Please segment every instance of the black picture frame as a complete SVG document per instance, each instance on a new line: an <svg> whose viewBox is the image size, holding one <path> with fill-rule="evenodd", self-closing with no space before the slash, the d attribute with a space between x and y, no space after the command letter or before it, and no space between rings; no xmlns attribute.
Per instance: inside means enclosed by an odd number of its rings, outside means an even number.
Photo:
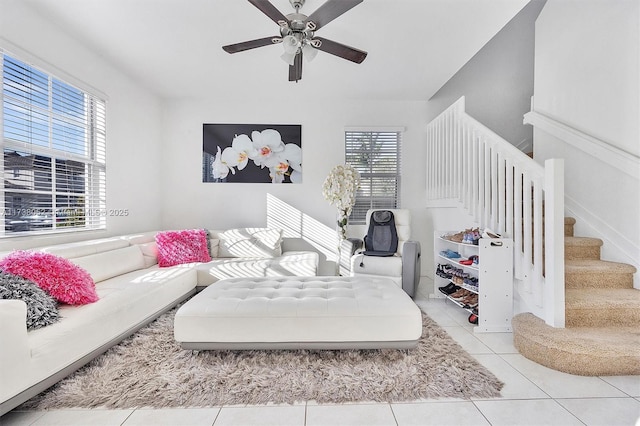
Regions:
<svg viewBox="0 0 640 426"><path fill-rule="evenodd" d="M301 125L281 124L233 124L203 123L203 145L202 178L203 182L228 183L301 183L302 146L301 141ZM245 135L253 144L253 150L249 151L237 150L233 147L234 140L239 136L244 139L244 147L248 140L240 135ZM221 158L226 157L225 150L230 150L229 157L239 158L243 155L247 156L246 161L243 168L230 162L223 162ZM273 141L277 139L278 134L283 145L273 146ZM272 144L268 146L260 146L263 142L268 140ZM274 162L279 162L276 168L268 166ZM290 164L285 172L286 164Z"/></svg>

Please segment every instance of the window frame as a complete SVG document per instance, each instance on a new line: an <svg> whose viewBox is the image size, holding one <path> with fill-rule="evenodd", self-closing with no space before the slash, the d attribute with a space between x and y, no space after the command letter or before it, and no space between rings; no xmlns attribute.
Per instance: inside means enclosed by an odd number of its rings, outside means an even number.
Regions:
<svg viewBox="0 0 640 426"><path fill-rule="evenodd" d="M0 47L0 75L2 79L0 86L0 145L3 154L0 158L0 211L0 238L6 238L70 232L82 232L106 229L106 189L107 101L106 96L25 52L10 45ZM46 82L37 87L42 90L46 87L47 106L42 106L30 96L20 99L21 93L12 91L5 93L5 56L9 58L14 73L18 65L28 72L26 82L37 76L46 76ZM26 227L10 229L7 221L9 217L19 217L16 210L30 210L6 202L11 193L19 199L27 194L36 206L32 209L36 215L44 216L43 227L34 226L28 221ZM44 168L43 188L38 188L37 167L33 165L21 172L16 168L6 169L5 157L12 154L23 155ZM25 176L23 188L7 188L6 183L16 174ZM7 130L6 123L23 124L23 131L29 131L28 137L11 134L14 128ZM12 110L7 114L14 115L18 109L24 110L19 118L15 115L5 123L5 109L8 104ZM36 128L46 129L46 136L38 140L34 132ZM60 94L67 96L80 95L69 102L68 97L60 101ZM36 113L43 117L42 127L34 117ZM6 80L13 83L17 79L14 74ZM30 94L31 86L26 90L19 88L25 94ZM39 207L40 200L44 201L44 207ZM60 136L60 129L64 130L64 136ZM69 109L80 106L74 112Z"/></svg>
<svg viewBox="0 0 640 426"><path fill-rule="evenodd" d="M361 187L356 194L356 203L349 217L349 223L356 225L362 225L366 223L366 211L373 208L400 208L401 201L402 141L405 127L345 127L345 163L352 165L360 172L361 182ZM394 146L386 146L384 152L388 160L390 155L395 149L395 171L391 173L380 170L373 170L373 164L367 170L349 160L353 155L374 153L370 150L355 149L352 145L358 134L362 134L371 136L376 135L383 138L383 142L390 143L392 139L390 135L395 134ZM382 190L382 186L386 184L380 182L385 178L396 180L394 194L390 196L375 196L376 192ZM365 191L371 193L365 195Z"/></svg>

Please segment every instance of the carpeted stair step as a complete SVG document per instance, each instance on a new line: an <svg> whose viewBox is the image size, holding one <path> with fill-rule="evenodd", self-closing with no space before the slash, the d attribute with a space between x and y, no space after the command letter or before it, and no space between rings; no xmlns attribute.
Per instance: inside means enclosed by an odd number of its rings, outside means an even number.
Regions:
<svg viewBox="0 0 640 426"><path fill-rule="evenodd" d="M565 288L569 289L590 288L633 288L633 276L636 272L636 268L632 265L621 263L598 260L565 260Z"/></svg>
<svg viewBox="0 0 640 426"><path fill-rule="evenodd" d="M512 321L514 339L514 343L519 352L527 358L550 368L572 374L591 376L630 375L640 375L640 326L626 327L579 328L554 328L547 325L540 319L530 313L523 313L515 316Z"/></svg>
<svg viewBox="0 0 640 426"><path fill-rule="evenodd" d="M584 289L565 289L565 317L566 327L593 327L636 326L640 332L640 290L634 289L588 288Z"/></svg>
<svg viewBox="0 0 640 426"><path fill-rule="evenodd" d="M569 217L565 217L564 220L564 235L567 236L574 236L574 226L576 222L575 218Z"/></svg>
<svg viewBox="0 0 640 426"><path fill-rule="evenodd" d="M543 320L530 313L517 314L512 320L514 343L519 352L527 358L553 369L573 374L594 376L617 375L640 375L640 290L633 288L633 276L637 269L630 265L600 260L602 240L595 238L574 237L575 218L565 217L564 224L565 246L565 310L566 328L556 328L546 325Z"/></svg>
<svg viewBox="0 0 640 426"><path fill-rule="evenodd" d="M565 236L565 260L600 260L600 251L603 241L597 238L581 237L569 237Z"/></svg>
<svg viewBox="0 0 640 426"><path fill-rule="evenodd" d="M574 234L574 226L576 222L575 218L569 217L565 217L564 220L564 236L567 237L572 237ZM522 225L522 233L524 236L524 222ZM543 214L543 219L542 226L544 227L545 222L544 221L544 216ZM532 236L535 232L535 231L532 226ZM544 235L544 228L543 230L543 237Z"/></svg>

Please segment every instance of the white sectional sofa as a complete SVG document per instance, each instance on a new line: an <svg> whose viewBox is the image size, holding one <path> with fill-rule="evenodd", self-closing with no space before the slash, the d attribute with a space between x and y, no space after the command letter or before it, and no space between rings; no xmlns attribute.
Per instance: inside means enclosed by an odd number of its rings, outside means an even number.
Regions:
<svg viewBox="0 0 640 426"><path fill-rule="evenodd" d="M318 253L307 251L288 252L279 242L272 253L262 253L256 249L255 241L245 239L241 242L224 240L230 233L212 230L210 234L212 261L205 263L192 263L163 268L157 265L155 238L156 233L152 232L65 244L35 249L63 257L87 270L94 280L99 298L97 302L81 306L59 305L60 319L57 323L29 332L26 327L26 304L20 300L0 300L0 416L54 384L194 293L197 287L205 287L223 278L255 276L317 275Z"/></svg>
<svg viewBox="0 0 640 426"><path fill-rule="evenodd" d="M198 286L207 286L221 279L247 277L302 276L317 276L319 257L317 252L305 250L290 250L288 246L290 242L280 237L276 242L272 234L268 246L247 235L244 228L230 230L208 230L213 261L196 265Z"/></svg>

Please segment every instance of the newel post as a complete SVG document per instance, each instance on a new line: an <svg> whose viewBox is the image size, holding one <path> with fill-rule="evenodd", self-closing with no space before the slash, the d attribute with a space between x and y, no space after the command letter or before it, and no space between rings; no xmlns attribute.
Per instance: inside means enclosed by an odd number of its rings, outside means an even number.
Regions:
<svg viewBox="0 0 640 426"><path fill-rule="evenodd" d="M564 161L560 159L550 159L545 161L545 205L544 209L545 217L545 280L543 295L544 305L544 319L547 324L553 327L560 328L565 328L565 284L564 271L565 267L564 258Z"/></svg>

